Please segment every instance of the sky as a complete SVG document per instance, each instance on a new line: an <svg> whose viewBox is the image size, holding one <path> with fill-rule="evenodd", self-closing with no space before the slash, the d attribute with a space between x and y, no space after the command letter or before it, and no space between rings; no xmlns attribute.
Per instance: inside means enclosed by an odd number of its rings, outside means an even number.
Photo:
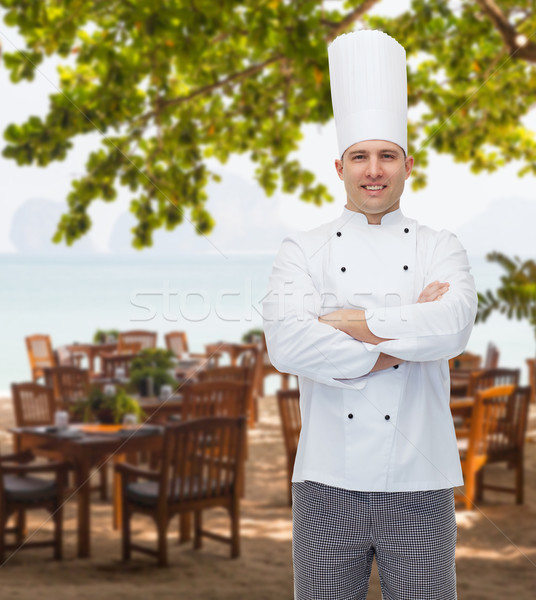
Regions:
<svg viewBox="0 0 536 600"><path fill-rule="evenodd" d="M423 191L412 192L408 185L403 195L402 208L406 215L437 229L445 228L458 233L468 224L485 217L489 219L489 211L495 212L495 221L501 221L502 213L509 214L513 204L517 206L536 200L534 177L519 178L516 173L520 165L512 164L493 174L472 175L467 165L455 163L449 156L432 154L428 171L428 185ZM13 162L0 157L1 194L0 199L0 254L16 250L9 239L14 214L23 203L32 199L43 199L56 202L60 207L69 192L71 180L84 172L84 166L88 153L98 145L100 134L96 132L79 139L65 161L51 164L45 168L33 167L19 167ZM309 126L304 129L305 134L297 156L303 165L317 174L318 180L326 183L336 201L320 208L306 204L293 196L280 195L270 201L269 205L260 201L250 206L254 219L262 221L262 214L269 208L284 229L309 229L338 216L345 201L344 189L335 172L334 161L337 149L334 121L324 126ZM14 84L10 82L5 69L0 69L0 130L4 131L8 123L22 123L31 115L46 115L49 94L56 92L56 62L49 60L40 66L34 82ZM122 190L117 201L109 204L99 201L95 202L90 210L93 226L89 236L93 247L100 252L110 252L110 239L118 222L128 211L129 198L127 192ZM225 166L213 165L231 182L238 177L252 184L254 168L246 157L234 157ZM2 23L0 27L0 39L5 53L20 45L20 38ZM408 3L404 0L382 0L376 11L391 15L403 10ZM504 251L511 247L513 252L518 252L519 233L514 227L502 232L501 237ZM536 109L525 120L526 126L536 131ZM514 221L522 215L508 215Z"/></svg>

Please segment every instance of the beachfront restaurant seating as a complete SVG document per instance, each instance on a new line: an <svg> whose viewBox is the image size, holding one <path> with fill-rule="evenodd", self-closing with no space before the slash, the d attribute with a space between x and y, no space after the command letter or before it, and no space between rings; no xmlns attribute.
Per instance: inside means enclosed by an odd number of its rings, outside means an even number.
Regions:
<svg viewBox="0 0 536 600"><path fill-rule="evenodd" d="M14 413L15 427L21 427L53 426L55 421L55 413L58 407L52 387L32 382L25 383L11 384ZM102 500L106 499L108 495L107 471L105 463L99 469L99 484L91 489L98 490ZM58 461L60 455L52 451L40 450L38 455ZM17 439L15 435L15 445L17 445ZM66 408L62 406L62 410Z"/></svg>
<svg viewBox="0 0 536 600"><path fill-rule="evenodd" d="M499 356L500 354L498 349L493 342L489 342L487 347L486 354L484 361L484 366L483 364L484 369L494 369L498 368Z"/></svg>
<svg viewBox="0 0 536 600"><path fill-rule="evenodd" d="M4 564L6 551L40 547L53 547L54 559L62 559L63 487L68 467L67 463L63 461L40 463L30 462L34 457L30 451L0 456L0 564ZM26 511L34 509L45 509L50 512L54 530L52 539L41 539L36 536L27 537L26 522ZM15 525L7 526L11 517L15 517ZM8 541L5 537L14 535L14 541Z"/></svg>
<svg viewBox="0 0 536 600"><path fill-rule="evenodd" d="M56 365L56 359L52 347L50 336L45 334L37 334L25 337L25 339L33 381L37 382L40 378L44 376L44 367L52 367Z"/></svg>
<svg viewBox="0 0 536 600"><path fill-rule="evenodd" d="M477 489L477 479L488 459L488 448L494 439L501 434L500 424L507 416L510 397L515 389L515 385L501 385L476 392L470 423L470 427L466 438L458 433L457 439L465 485L463 494L457 491L456 496L462 499L467 509L471 509L476 501Z"/></svg>
<svg viewBox="0 0 536 600"><path fill-rule="evenodd" d="M214 367L200 371L197 377L199 382L216 381L236 381L245 383L247 385L246 402L248 423L251 427L255 424L256 410L255 406L257 401L256 394L256 365L247 364L247 360L245 365Z"/></svg>
<svg viewBox="0 0 536 600"><path fill-rule="evenodd" d="M238 366L246 367L249 372L250 384L247 402L248 410L248 422L250 427L254 427L258 420L258 400L262 386L262 351L258 344L244 344L236 347L235 356L235 361Z"/></svg>
<svg viewBox="0 0 536 600"><path fill-rule="evenodd" d="M166 348L172 351L179 360L189 353L189 346L188 342L187 333L183 331L173 331L165 334L165 338Z"/></svg>
<svg viewBox="0 0 536 600"><path fill-rule="evenodd" d="M12 399L14 411L14 418L16 427L27 427L49 425L53 425L56 406L52 387L32 382L26 383L12 384L11 388L12 392Z"/></svg>
<svg viewBox="0 0 536 600"><path fill-rule="evenodd" d="M488 369L473 373L470 377L467 389L467 396L473 396L477 391L504 385L518 385L520 372L519 369L497 368L492 369Z"/></svg>
<svg viewBox="0 0 536 600"><path fill-rule="evenodd" d="M180 420L185 421L199 418L216 416L245 417L247 413L247 383L243 382L226 380L215 380L189 384L181 389L183 397Z"/></svg>
<svg viewBox="0 0 536 600"><path fill-rule="evenodd" d="M137 356L137 352L127 352L123 353L101 353L101 364L102 372L96 375L96 379L104 378L107 379L124 379L129 378L132 360Z"/></svg>
<svg viewBox="0 0 536 600"><path fill-rule="evenodd" d="M530 386L517 387L508 398L508 403L504 415L497 421L495 430L491 433L488 441L486 466L493 463L506 463L507 468L514 471L514 486L507 486L486 482L486 467L480 470L477 477L476 499L480 502L483 498L483 493L486 489L514 494L517 505L524 503L524 449L530 397Z"/></svg>
<svg viewBox="0 0 536 600"><path fill-rule="evenodd" d="M246 427L245 418L210 417L169 425L165 429L160 467L158 471L142 469L127 463L119 463L115 468L121 479L122 495L122 560L130 560L132 550L155 556L159 566L168 566L167 532L171 519L177 515L194 513L194 549L201 549L203 536L230 544L232 558L240 556L240 491L242 483ZM136 513L149 515L155 522L157 533L157 549L132 541L131 520ZM222 507L228 511L231 522L231 533L229 537L203 529L202 511L215 507Z"/></svg>
<svg viewBox="0 0 536 600"><path fill-rule="evenodd" d="M301 428L301 417L299 403L299 389L291 389L289 390L278 390L277 395L278 407L281 420L282 432L286 454L286 458L288 489L288 504L292 506L292 488L291 481Z"/></svg>
<svg viewBox="0 0 536 600"><path fill-rule="evenodd" d="M536 358L526 359L526 362L528 367L529 375L528 379L531 390L530 397L530 403L536 403Z"/></svg>
<svg viewBox="0 0 536 600"><path fill-rule="evenodd" d="M68 410L70 404L80 401L88 397L90 385L89 371L75 366L58 366L45 369L45 384L53 389L55 401L59 409Z"/></svg>
<svg viewBox="0 0 536 600"><path fill-rule="evenodd" d="M151 348L156 348L157 342L157 333L143 330L130 330L132 331L120 332L118 335L117 350L118 354L124 352L133 353L133 344L139 345L139 348L135 351L137 352L144 349Z"/></svg>

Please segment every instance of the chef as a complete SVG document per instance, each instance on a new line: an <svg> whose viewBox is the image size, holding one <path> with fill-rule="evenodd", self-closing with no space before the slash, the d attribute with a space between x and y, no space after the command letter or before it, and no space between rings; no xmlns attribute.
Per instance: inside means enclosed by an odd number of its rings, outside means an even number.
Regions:
<svg viewBox="0 0 536 600"><path fill-rule="evenodd" d="M270 360L280 371L299 375L302 427L293 476L293 552L296 600L366 599L372 560L376 558L384 600L456 599L455 554L456 532L453 487L464 485L450 409L448 359L462 352L469 338L477 309L477 298L465 251L453 233L431 230L402 214L399 200L413 165L413 158L407 155L407 90L405 51L399 43L381 31L359 31L339 36L328 48L332 98L338 141L337 172L345 187L346 205L337 219L313 230L286 237L275 261L264 306L264 326Z"/></svg>

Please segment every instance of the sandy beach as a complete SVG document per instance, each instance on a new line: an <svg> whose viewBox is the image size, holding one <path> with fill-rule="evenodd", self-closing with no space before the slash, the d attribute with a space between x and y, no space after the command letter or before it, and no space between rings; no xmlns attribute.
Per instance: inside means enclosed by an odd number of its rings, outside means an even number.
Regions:
<svg viewBox="0 0 536 600"><path fill-rule="evenodd" d="M243 555L234 561L229 558L227 546L211 540L205 540L203 550L193 551L191 543L178 545L176 523L169 527L170 568L159 569L151 557L135 554L131 562L123 563L120 558L120 534L112 528L111 504L92 499L92 559L76 559L76 539L75 500L67 502L64 527L64 561L53 561L51 549L30 549L12 555L0 569L1 599L27 599L37 597L41 600L86 599L182 598L186 600L237 600L253 598L257 600L292 600L291 529L291 510L286 504L285 458L275 397L269 395L260 401L260 420L257 428L249 432L249 459L247 465L246 494L242 504L241 534ZM533 405L527 434L525 505L516 506L511 495L487 492L483 503L473 511L457 510L458 542L457 551L458 597L463 600L486 600L510 597L519 600L533 600L536 594L536 408ZM11 450L10 434L5 431L13 422L11 400L5 397L0 402L1 435L0 440L2 454ZM135 535L150 541L155 539L154 525L149 521L137 516L133 522ZM228 519L224 511L206 512L206 525L228 533ZM514 474L501 465L488 469L489 478L511 482ZM379 600L381 596L377 574L373 571L368 599ZM42 523L45 513L30 513L29 531Z"/></svg>

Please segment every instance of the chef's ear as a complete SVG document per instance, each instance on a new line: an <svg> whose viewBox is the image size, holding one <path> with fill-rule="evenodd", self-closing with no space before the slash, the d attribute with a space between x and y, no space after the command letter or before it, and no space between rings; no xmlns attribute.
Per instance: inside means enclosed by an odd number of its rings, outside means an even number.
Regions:
<svg viewBox="0 0 536 600"><path fill-rule="evenodd" d="M406 174L405 179L407 180L409 177L412 171L414 164L414 157L412 156L408 156L405 160L405 168Z"/></svg>
<svg viewBox="0 0 536 600"><path fill-rule="evenodd" d="M343 158L341 159L335 159L335 166L339 179L343 180Z"/></svg>

